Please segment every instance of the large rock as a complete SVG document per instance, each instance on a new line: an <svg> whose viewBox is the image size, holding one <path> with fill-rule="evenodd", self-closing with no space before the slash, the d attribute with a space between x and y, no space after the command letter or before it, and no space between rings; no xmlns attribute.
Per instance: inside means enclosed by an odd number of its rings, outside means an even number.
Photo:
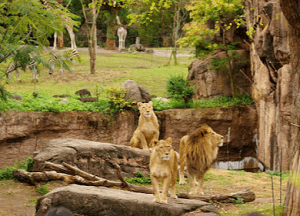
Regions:
<svg viewBox="0 0 300 216"><path fill-rule="evenodd" d="M228 77L227 71L212 70L211 59L205 60L196 60L189 65L189 72L187 80L192 82L195 86L195 90L194 99L207 98L212 98L231 94L231 90L230 83ZM241 55L240 59L242 59L245 61L237 60L233 61L234 80L236 88L243 94L250 94L251 84L247 77L251 77L249 59L248 51L247 53L245 50L237 50L237 54ZM217 51L214 56L217 59L227 58L225 51ZM245 75L241 74L240 70L242 70Z"/></svg>
<svg viewBox="0 0 300 216"><path fill-rule="evenodd" d="M137 102L147 102L151 101L151 97L155 97L153 96L151 96L145 88L138 86L136 82L132 80L128 80L121 84L122 89L123 88L126 88L128 91L125 95L124 99L128 101L132 101L134 100Z"/></svg>
<svg viewBox="0 0 300 216"><path fill-rule="evenodd" d="M76 166L80 169L97 176L112 180L117 180L116 170L108 163L102 157L110 158L118 163L120 165L123 177L134 177L137 171L141 172L146 176L148 176L149 170L149 162L150 152L138 149L134 149L130 147L121 145L115 145L107 143L103 143L76 139L54 139L49 141L49 142L43 150L34 157L33 171L42 171L46 170L44 165L46 161L52 162L58 164L65 162Z"/></svg>
<svg viewBox="0 0 300 216"><path fill-rule="evenodd" d="M44 216L51 207L63 207L71 211L73 214L85 216L95 216L99 215L108 216L132 216L136 215L143 216L174 216L187 215L210 216L215 216L219 215L217 209L209 203L203 202L204 201L181 199L168 199L169 204L159 204L152 201L154 197L152 194L148 194L136 193L114 189L110 189L103 187L84 186L74 185L69 185L69 186L58 188L53 190L49 193L39 199L36 205L36 216ZM197 209L199 209L201 213L195 213L197 214L190 213Z"/></svg>

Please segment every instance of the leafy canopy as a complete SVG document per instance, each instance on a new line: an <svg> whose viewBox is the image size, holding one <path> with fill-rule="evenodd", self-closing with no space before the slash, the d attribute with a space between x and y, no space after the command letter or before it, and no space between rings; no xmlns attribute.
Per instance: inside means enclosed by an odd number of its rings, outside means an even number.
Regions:
<svg viewBox="0 0 300 216"><path fill-rule="evenodd" d="M4 99L4 81L6 68L3 65L9 58L19 62L23 70L29 62L31 57L34 56L39 63L44 62L40 57L43 47L49 45L47 37L51 36L55 31L59 32L63 31L63 23L75 25L78 24L71 19L77 17L70 13L64 8L58 4L56 0L48 0L48 2L53 7L50 9L46 9L44 4L43 4L38 0L5 0L0 2L0 98Z"/></svg>
<svg viewBox="0 0 300 216"><path fill-rule="evenodd" d="M190 10L190 16L193 21L185 25L183 29L186 33L185 37L179 41L180 45L185 46L192 46L194 47L200 44L209 49L213 49L214 44L209 42L215 34L219 29L221 27L227 30L235 23L238 27L241 23L243 19L239 16L243 14L243 0L193 0L191 4L186 7L189 12Z"/></svg>

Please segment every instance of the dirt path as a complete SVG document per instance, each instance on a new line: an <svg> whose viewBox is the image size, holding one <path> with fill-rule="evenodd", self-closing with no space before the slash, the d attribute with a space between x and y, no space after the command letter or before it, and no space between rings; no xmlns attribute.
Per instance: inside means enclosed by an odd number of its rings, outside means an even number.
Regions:
<svg viewBox="0 0 300 216"><path fill-rule="evenodd" d="M170 57L172 50L165 50L157 49L153 49L154 52L152 53L156 56L163 57ZM119 52L116 50L108 50L98 47L96 53L96 54L101 55L116 54ZM178 51L177 57L191 57L195 55L193 54L191 54L180 51ZM76 48L80 51L88 52L88 48Z"/></svg>

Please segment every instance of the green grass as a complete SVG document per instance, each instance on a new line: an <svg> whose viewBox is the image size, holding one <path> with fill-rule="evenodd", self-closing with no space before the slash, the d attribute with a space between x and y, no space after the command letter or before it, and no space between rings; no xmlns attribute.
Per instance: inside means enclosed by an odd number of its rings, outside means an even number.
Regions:
<svg viewBox="0 0 300 216"><path fill-rule="evenodd" d="M40 194L40 195L44 195L50 192L48 188L44 185L43 186L36 188L36 192Z"/></svg>
<svg viewBox="0 0 300 216"><path fill-rule="evenodd" d="M59 94L64 94L68 91L72 96L77 90L87 88L94 96L97 84L102 87L110 87L120 85L125 81L129 79L133 80L139 85L147 89L150 94L160 96L165 96L166 89L165 84L170 74L175 75L182 75L186 77L188 73L188 65L194 60L190 58L179 58L180 65L163 66L168 62L168 58L155 56L148 54L135 54L131 53L113 54L97 56L96 65L96 74L90 74L89 57L88 52L80 52L81 62L76 62L74 68L74 72L64 71L63 75L59 75L57 67L52 75L48 74L49 70L45 68L41 68L38 83L32 83L32 74L29 70L26 72L21 72L21 78L22 82L18 83L14 73L12 76L13 78L9 84L4 87L10 92L18 93L27 92L32 92L36 91L52 95ZM0 65L0 67L6 68L9 62L5 64Z"/></svg>
<svg viewBox="0 0 300 216"><path fill-rule="evenodd" d="M32 158L29 157L27 161L19 161L17 164L10 166L5 167L5 169L0 170L0 181L2 181L12 179L14 178L13 175L14 170L23 169L27 170L32 168L32 164L33 162Z"/></svg>

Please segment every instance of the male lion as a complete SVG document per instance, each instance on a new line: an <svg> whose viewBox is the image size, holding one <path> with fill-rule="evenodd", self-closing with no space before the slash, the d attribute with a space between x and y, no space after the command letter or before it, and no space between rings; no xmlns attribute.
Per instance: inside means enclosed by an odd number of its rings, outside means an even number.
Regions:
<svg viewBox="0 0 300 216"><path fill-rule="evenodd" d="M190 194L203 194L202 190L203 180L205 174L208 169L212 166L213 162L216 158L218 153L219 147L223 146L223 137L212 130L208 125L204 124L199 129L189 136L189 134L181 138L180 143L179 151L180 157L180 169L179 174L180 180L179 184L185 184L184 175L184 167L187 166L187 172L189 180L190 190ZM198 185L196 189L196 176L198 179Z"/></svg>
<svg viewBox="0 0 300 216"><path fill-rule="evenodd" d="M159 140L155 139L153 142L154 146L151 151L150 160L150 176L155 197L154 201L162 203L167 203L167 198L169 187L171 192L171 198L177 199L175 188L176 181L177 177L178 161L177 156L175 152L172 148L172 140L169 136L169 138L165 140ZM160 195L159 188L159 182L160 178L163 185L162 195Z"/></svg>
<svg viewBox="0 0 300 216"><path fill-rule="evenodd" d="M159 126L157 118L154 112L153 111L153 102L151 101L148 103L143 103L139 102L137 105L140 112L140 114L138 126L136 130L134 131L133 136L130 141L130 146L133 148L141 148L145 150L149 149L150 142L154 139L158 139L159 137Z"/></svg>

